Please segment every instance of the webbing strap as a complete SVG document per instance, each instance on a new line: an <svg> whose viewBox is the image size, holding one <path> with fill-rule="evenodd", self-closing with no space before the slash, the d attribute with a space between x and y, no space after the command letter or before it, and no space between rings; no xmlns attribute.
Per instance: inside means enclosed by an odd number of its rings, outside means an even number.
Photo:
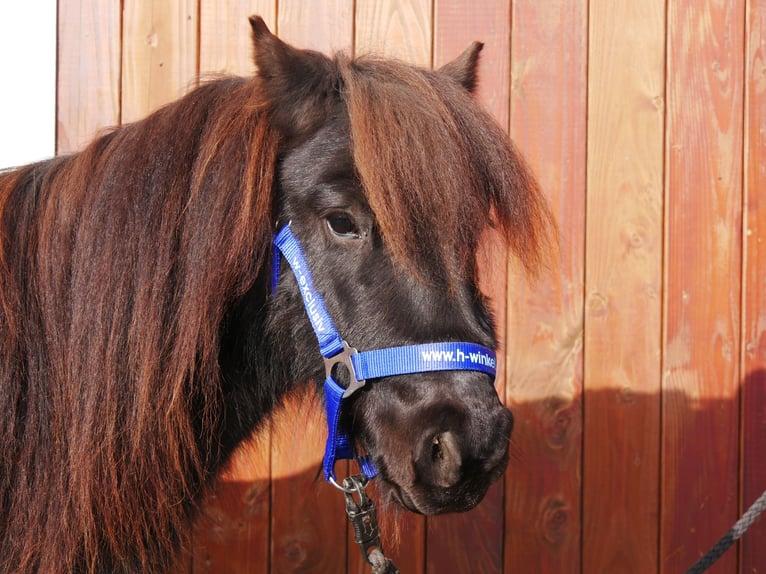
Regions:
<svg viewBox="0 0 766 574"><path fill-rule="evenodd" d="M281 229L274 239L274 258L272 266L272 293L275 289L280 276L280 252L289 264L295 275L308 316L317 338L321 355L325 358L326 378L324 386L328 433L323 464L325 479L336 484L334 470L335 462L340 459L356 459L362 471L368 479L375 477L376 471L370 459L357 453L353 441L341 423L342 401L365 384L366 380L400 375L447 370L470 370L486 373L494 379L496 371L496 358L493 351L479 344L463 342L448 342L411 345L358 352L343 341L326 308L323 297L315 288L312 276L300 243L288 225ZM350 382L348 388L344 388L332 377L332 371L336 364L343 364L349 370Z"/></svg>
<svg viewBox="0 0 766 574"><path fill-rule="evenodd" d="M483 372L494 378L496 374L496 358L494 352L487 348L478 344L461 342L445 342L414 345L363 351L351 356L357 378L363 380L397 375L450 370L471 370Z"/></svg>

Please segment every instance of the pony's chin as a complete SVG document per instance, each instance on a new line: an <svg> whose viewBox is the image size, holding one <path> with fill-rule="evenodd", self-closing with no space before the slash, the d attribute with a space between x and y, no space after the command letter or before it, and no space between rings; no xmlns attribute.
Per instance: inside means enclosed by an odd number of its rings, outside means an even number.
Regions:
<svg viewBox="0 0 766 574"><path fill-rule="evenodd" d="M430 489L416 486L403 486L390 479L381 473L376 479L378 490L382 501L388 504L394 504L408 511L418 514L430 516L451 513L460 513L469 511L476 507L484 498L490 486L503 475L507 465L508 459L507 453L499 463L485 473L484 480L474 482L466 489L466 485L449 495L449 489L436 494Z"/></svg>
<svg viewBox="0 0 766 574"><path fill-rule="evenodd" d="M418 514L427 514L420 510L406 491L401 487L393 483L383 480L381 483L382 491L387 494L388 499L392 500L396 504L409 511Z"/></svg>
<svg viewBox="0 0 766 574"><path fill-rule="evenodd" d="M407 489L384 478L380 478L378 487L382 499L388 503L393 503L410 512L422 515L431 516L449 513L457 513L466 512L473 509L484 497L486 493L486 489L476 494L464 497L459 503L454 502L447 506L439 506L426 502L419 502L418 500L421 496L411 494Z"/></svg>

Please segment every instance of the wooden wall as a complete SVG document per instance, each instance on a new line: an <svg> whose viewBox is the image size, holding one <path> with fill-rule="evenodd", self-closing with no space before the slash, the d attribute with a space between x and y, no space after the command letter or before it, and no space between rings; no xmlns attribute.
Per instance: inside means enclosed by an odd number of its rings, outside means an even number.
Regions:
<svg viewBox="0 0 766 574"><path fill-rule="evenodd" d="M386 544L403 573L675 573L685 571L766 487L766 0L167 0L59 0L58 152L75 151L101 127L131 121L185 92L206 72L252 73L247 14L258 13L286 40L319 50L379 51L426 66L439 66L455 56L473 39L484 41L479 97L526 153L552 202L561 230L560 268L536 285L529 285L497 246L486 270L486 287L495 299L505 344L505 366L497 387L517 416L512 461L503 480L471 514L426 519L381 508L390 523L398 522L398 546L388 525ZM358 551L348 540L340 495L317 477L324 431L315 397L296 397L237 459L212 500L179 573L296 572L367 572ZM762 519L711 572L766 573L766 519Z"/></svg>

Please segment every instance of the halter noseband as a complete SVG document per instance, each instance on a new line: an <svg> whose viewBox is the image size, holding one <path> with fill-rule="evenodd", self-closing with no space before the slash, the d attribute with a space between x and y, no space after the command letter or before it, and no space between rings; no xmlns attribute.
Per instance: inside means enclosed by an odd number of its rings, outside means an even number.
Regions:
<svg viewBox="0 0 766 574"><path fill-rule="evenodd" d="M302 296L305 308L319 343L320 352L325 361L326 377L324 385L328 432L323 464L325 480L345 491L336 481L334 470L336 459L356 459L364 475L371 480L376 474L376 470L369 456L359 456L348 432L339 425L342 401L364 386L367 380L399 375L448 370L468 370L486 373L494 380L496 373L496 357L492 350L479 344L463 342L445 342L410 345L358 352L342 339L327 310L321 295L314 287L312 276L299 241L292 232L289 224L281 229L274 238L274 250L271 292L274 293L280 274L280 253L284 256L294 273ZM349 386L345 389L335 381L332 372L337 365L344 365L350 374Z"/></svg>

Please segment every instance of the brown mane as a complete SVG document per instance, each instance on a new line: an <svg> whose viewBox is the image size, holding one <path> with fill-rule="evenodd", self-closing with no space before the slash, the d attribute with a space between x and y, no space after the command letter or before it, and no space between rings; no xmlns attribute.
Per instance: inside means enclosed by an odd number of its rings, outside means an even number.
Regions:
<svg viewBox="0 0 766 574"><path fill-rule="evenodd" d="M0 521L0 562L24 570L61 571L63 564L80 564L83 571L93 571L98 565L85 559L109 553L155 572L168 565L151 563L165 548L178 546L177 535L190 518L189 502L208 479L209 464L194 437L221 416L217 333L226 309L251 286L264 261L271 239L272 190L278 139L264 116L264 104L257 82L231 79L205 85L146 119L103 136L79 154L0 175L0 277L0 379L2 412L18 414L0 423L3 459L0 488L16 490L13 499L2 499L2 516L29 516L23 523ZM45 427L50 447L19 448L37 442L29 435ZM192 403L205 405L205 421L190 419ZM139 499L156 513L127 512Z"/></svg>
<svg viewBox="0 0 766 574"><path fill-rule="evenodd" d="M395 256L416 270L426 268L429 276L438 277L438 268L455 272L460 269L449 269L451 260L466 263L473 260L480 232L489 224L498 228L515 255L531 275L536 275L555 248L556 240L553 220L538 184L520 153L487 112L467 101L471 96L462 86L445 75L400 65L395 62L371 57L350 60L341 56L339 62L351 124L351 137L355 166L386 242Z"/></svg>

